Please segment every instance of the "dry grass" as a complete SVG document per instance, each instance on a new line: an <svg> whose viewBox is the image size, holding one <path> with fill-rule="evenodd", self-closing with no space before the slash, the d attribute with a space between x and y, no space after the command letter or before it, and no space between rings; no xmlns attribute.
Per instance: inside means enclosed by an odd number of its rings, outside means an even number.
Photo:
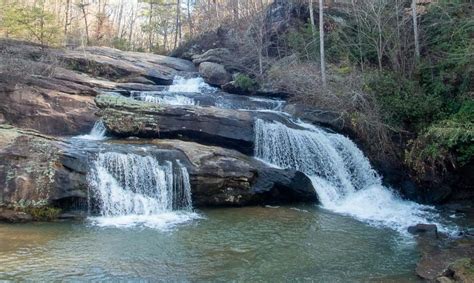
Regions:
<svg viewBox="0 0 474 283"><path fill-rule="evenodd" d="M296 56L291 56L282 59L272 66L265 79L267 83L284 92L294 94L294 101L340 114L345 126L350 132L354 133L356 138L360 139L376 157L383 159L393 155L395 151L391 137L393 133L389 127L382 122L382 118L374 96L364 91L364 80L359 74L347 68L331 66L328 71L328 87L323 90L319 66L316 62L305 62L298 60Z"/></svg>

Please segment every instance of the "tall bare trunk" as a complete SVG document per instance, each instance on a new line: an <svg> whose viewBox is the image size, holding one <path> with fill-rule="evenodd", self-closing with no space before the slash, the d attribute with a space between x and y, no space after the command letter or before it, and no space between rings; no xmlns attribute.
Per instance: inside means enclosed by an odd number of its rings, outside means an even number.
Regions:
<svg viewBox="0 0 474 283"><path fill-rule="evenodd" d="M70 4L70 0L66 0L65 15L64 32L64 37L65 45L67 45L67 38L69 22L69 16Z"/></svg>
<svg viewBox="0 0 474 283"><path fill-rule="evenodd" d="M319 0L319 19L320 39L320 51L321 71L321 77L323 85L323 88L326 88L327 84L326 83L326 74L325 57L324 36L324 15L323 17L324 9L323 4L324 0Z"/></svg>
<svg viewBox="0 0 474 283"><path fill-rule="evenodd" d="M153 8L153 1L150 1L149 4L150 5L149 8L150 9L149 14L148 24L149 26L148 43L149 47L148 45L149 52L152 52L153 48L153 30L152 26Z"/></svg>
<svg viewBox="0 0 474 283"><path fill-rule="evenodd" d="M418 32L417 13L417 9L416 11L417 6L416 4L416 0L412 0L411 8L412 10L413 25L414 31L415 50L415 54L417 61L420 56L419 36Z"/></svg>
<svg viewBox="0 0 474 283"><path fill-rule="evenodd" d="M176 24L174 45L174 49L176 49L178 45L178 36L180 33L180 0L177 0L176 13Z"/></svg>

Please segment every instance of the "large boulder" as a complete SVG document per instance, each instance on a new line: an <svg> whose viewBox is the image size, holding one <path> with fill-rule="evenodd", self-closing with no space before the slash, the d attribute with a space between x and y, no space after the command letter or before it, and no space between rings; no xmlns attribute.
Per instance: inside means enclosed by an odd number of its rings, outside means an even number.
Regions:
<svg viewBox="0 0 474 283"><path fill-rule="evenodd" d="M69 198L87 198L86 172L75 171L63 164L63 156L65 144L61 140L48 136L43 135L35 131L18 129L10 126L0 126L0 207L22 208L48 206L57 201Z"/></svg>
<svg viewBox="0 0 474 283"><path fill-rule="evenodd" d="M198 206L238 206L254 204L304 202L317 202L317 196L310 179L302 173L295 170L272 168L262 162L234 150L188 142L173 140L153 140L152 143L162 148L177 150L181 151L190 162L189 168L193 199L193 205Z"/></svg>
<svg viewBox="0 0 474 283"><path fill-rule="evenodd" d="M192 59L193 59L193 64L198 65L204 62L210 62L224 65L232 61L232 56L230 51L226 48L214 48L216 49L211 49L202 54L198 55L194 55Z"/></svg>
<svg viewBox="0 0 474 283"><path fill-rule="evenodd" d="M67 135L73 135L88 132L96 119L94 114L97 110L95 105L93 96L83 95L74 95L80 93L95 93L91 88L84 86L65 82L57 79L36 77L32 78L24 78L16 76L10 76L7 74L0 74L0 97L2 101L0 105L0 116L3 117L3 122L20 127L34 129L46 134L62 136Z"/></svg>
<svg viewBox="0 0 474 283"><path fill-rule="evenodd" d="M416 269L416 274L423 279L432 282L474 282L474 266L473 262L474 256L474 239L471 235L456 239L440 239L436 241L431 238L419 238L419 246L422 254L422 258L418 263ZM447 281L448 279L453 281Z"/></svg>
<svg viewBox="0 0 474 283"><path fill-rule="evenodd" d="M230 82L232 78L228 71L227 71L223 65L216 63L208 62L204 62L199 65L199 71L201 75L207 83L213 85L217 86L221 86L226 84Z"/></svg>

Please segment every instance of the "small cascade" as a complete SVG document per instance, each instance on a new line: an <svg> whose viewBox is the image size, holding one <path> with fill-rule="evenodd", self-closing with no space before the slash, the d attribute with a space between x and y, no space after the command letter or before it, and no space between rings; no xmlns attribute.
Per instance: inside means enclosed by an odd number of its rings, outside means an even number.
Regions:
<svg viewBox="0 0 474 283"><path fill-rule="evenodd" d="M403 200L388 188L383 186L381 178L371 166L368 160L351 140L341 135L327 132L311 125L299 122L295 124L301 129L293 129L277 122L267 122L257 118L255 125L256 138L255 156L264 161L282 168L292 168L302 171L310 177L316 190L323 207L338 213L349 215L374 225L380 225L392 228L405 233L408 226L415 225L419 223L431 223L439 217L431 207L420 205L413 202Z"/></svg>
<svg viewBox="0 0 474 283"><path fill-rule="evenodd" d="M195 99L181 95L167 95L160 92L132 92L130 96L134 99L152 103L168 105L196 105Z"/></svg>
<svg viewBox="0 0 474 283"><path fill-rule="evenodd" d="M170 161L159 162L153 156L143 156L135 154L127 154L112 152L98 154L88 178L91 191L91 198L96 201L101 217L93 218L94 222L102 226L133 226L138 224L155 228L166 229L179 223L188 221L197 216L192 212L191 191L188 171L178 162L174 163Z"/></svg>
<svg viewBox="0 0 474 283"><path fill-rule="evenodd" d="M200 77L192 78L185 78L180 76L176 76L173 81L173 84L169 87L168 92L177 93L211 93L217 91L217 89L205 83L204 79Z"/></svg>
<svg viewBox="0 0 474 283"><path fill-rule="evenodd" d="M85 135L78 136L77 138L81 139L90 140L95 140L99 141L100 140L104 140L106 137L106 128L102 120L99 120L95 122L95 123L89 134Z"/></svg>

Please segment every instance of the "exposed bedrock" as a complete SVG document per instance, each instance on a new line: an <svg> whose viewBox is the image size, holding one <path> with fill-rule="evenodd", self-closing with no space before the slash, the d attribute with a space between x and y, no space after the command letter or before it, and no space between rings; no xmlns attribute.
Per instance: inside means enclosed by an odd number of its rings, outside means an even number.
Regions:
<svg viewBox="0 0 474 283"><path fill-rule="evenodd" d="M164 87L156 84L167 85L172 83L174 76L182 72L197 72L196 68L190 61L152 54L122 51L110 48L98 47L92 47L79 50L57 49L24 42L6 39L0 39L0 97L2 101L0 108L0 123L10 124L19 127L33 129L45 134L59 136L83 134L88 131L96 118L97 109L93 100L100 90L158 90Z"/></svg>
<svg viewBox="0 0 474 283"><path fill-rule="evenodd" d="M247 154L252 154L254 149L254 124L255 118L269 119L287 123L286 119L277 114L273 113L242 111L209 107L161 105L139 101L116 95L105 94L95 97L96 104L101 109L100 113L109 133L121 137L127 137L132 136L146 138L175 138L194 141L205 144L221 146L234 149ZM296 125L288 125L294 127Z"/></svg>
<svg viewBox="0 0 474 283"><path fill-rule="evenodd" d="M19 213L30 207L58 206L66 210L77 209L77 204L82 204L82 210L87 203L88 191L87 174L97 153L110 151L153 156L162 161L169 160L179 160L189 171L194 205L198 207L203 206L238 206L254 204L299 202L313 202L318 200L310 179L303 174L294 170L286 170L268 167L263 163L234 150L175 140L138 140L116 141L101 143L78 149L78 141L66 141L43 135L38 132L0 125L0 208L16 209ZM27 219L18 214L18 221ZM4 219L15 219L13 214Z"/></svg>

